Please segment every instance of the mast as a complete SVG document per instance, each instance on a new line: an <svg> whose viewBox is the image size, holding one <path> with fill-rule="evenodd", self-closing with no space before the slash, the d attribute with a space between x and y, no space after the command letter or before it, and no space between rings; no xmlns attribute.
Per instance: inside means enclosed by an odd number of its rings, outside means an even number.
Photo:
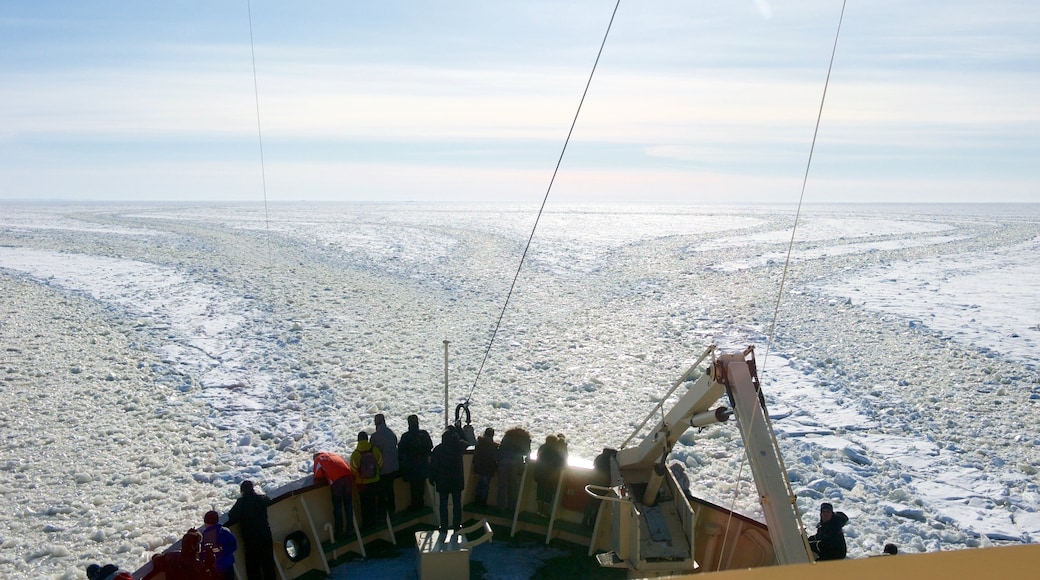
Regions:
<svg viewBox="0 0 1040 580"><path fill-rule="evenodd" d="M449 386L448 363L449 352L448 349L450 343L446 338L443 342L444 348L444 429L447 430L449 423Z"/></svg>

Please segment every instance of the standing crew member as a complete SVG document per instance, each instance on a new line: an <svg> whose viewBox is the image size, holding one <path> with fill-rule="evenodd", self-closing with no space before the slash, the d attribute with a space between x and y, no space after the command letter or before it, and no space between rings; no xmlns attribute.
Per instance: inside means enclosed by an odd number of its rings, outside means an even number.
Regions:
<svg viewBox="0 0 1040 580"><path fill-rule="evenodd" d="M413 414L407 417L408 429L401 437L398 448L400 471L403 478L409 485L410 491L410 509L415 511L425 508L425 490L426 482L429 472L429 459L433 446L431 437L427 431L419 428L419 420L417 415Z"/></svg>
<svg viewBox="0 0 1040 580"><path fill-rule="evenodd" d="M272 533L269 525L267 509L270 502L265 495L256 493L253 482L246 479L240 486L241 496L228 513L227 525L240 524L240 534L243 541L247 580L276 580Z"/></svg>
<svg viewBox="0 0 1040 580"><path fill-rule="evenodd" d="M478 438L473 455L472 469L477 478L477 485L475 493L475 503L481 507L486 507L490 486L490 481L497 471L498 462L497 458L499 445L494 439L495 432L493 428L487 427L482 436Z"/></svg>
<svg viewBox="0 0 1040 580"><path fill-rule="evenodd" d="M398 448L398 439L395 433L386 425L384 414L376 414L374 418L375 430L371 437L371 443L380 450L383 462L381 469L378 496L381 510L392 516L396 511L394 484L399 475Z"/></svg>
<svg viewBox="0 0 1040 580"><path fill-rule="evenodd" d="M329 481L332 501L334 530L336 537L346 537L353 522L353 474L347 461L342 457L336 454L328 452L319 452L313 456L313 476L315 481Z"/></svg>
<svg viewBox="0 0 1040 580"><path fill-rule="evenodd" d="M203 538L203 545L211 550L215 558L214 565L216 577L222 580L234 580L234 553L237 549L237 539L233 534L219 523L219 513L211 510L206 513L204 517L205 526L200 530Z"/></svg>
<svg viewBox="0 0 1040 580"><path fill-rule="evenodd" d="M524 464L531 451L531 434L521 427L513 427L506 431L499 445L498 468L498 486L496 506L500 509L506 509L512 512L516 508L520 479L523 473Z"/></svg>
<svg viewBox="0 0 1040 580"><path fill-rule="evenodd" d="M534 466L534 478L537 485L536 492L538 513L548 518L554 502L556 489L563 471L566 465L567 453L566 438L561 434L547 436L544 444L539 447L537 460Z"/></svg>
<svg viewBox="0 0 1040 580"><path fill-rule="evenodd" d="M450 495L453 505L452 529L461 529L462 519L462 511L461 496L465 485L464 464L464 455L467 445L459 428L452 426L443 433L441 443L433 449L430 460L430 480L434 484L439 496L440 529L442 533L446 532L448 524L448 503Z"/></svg>
<svg viewBox="0 0 1040 580"><path fill-rule="evenodd" d="M355 483L359 485L359 491L362 515L362 527L368 529L378 524L380 513L378 499L378 486L382 461L382 456L380 450L371 444L367 432L361 430L358 434L358 443L350 459L350 466L355 475Z"/></svg>

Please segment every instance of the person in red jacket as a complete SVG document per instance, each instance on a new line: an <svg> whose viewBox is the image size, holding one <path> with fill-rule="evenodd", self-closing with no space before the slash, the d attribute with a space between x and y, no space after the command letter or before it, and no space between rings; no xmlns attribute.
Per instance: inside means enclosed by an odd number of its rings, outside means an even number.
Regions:
<svg viewBox="0 0 1040 580"><path fill-rule="evenodd" d="M336 454L328 452L319 452L314 455L313 462L313 475L315 481L329 481L332 499L334 526L336 537L345 537L349 535L353 517L353 502L352 498L353 480L353 473L347 461L342 457Z"/></svg>

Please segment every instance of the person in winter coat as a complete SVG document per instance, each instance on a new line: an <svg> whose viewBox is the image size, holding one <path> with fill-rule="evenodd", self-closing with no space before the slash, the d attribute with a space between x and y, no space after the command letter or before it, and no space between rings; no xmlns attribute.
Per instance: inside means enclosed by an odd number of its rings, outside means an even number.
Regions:
<svg viewBox="0 0 1040 580"><path fill-rule="evenodd" d="M396 512L396 506L394 488L394 482L400 476L399 467L398 439L395 433L386 425L384 414L376 414L374 418L375 430L370 439L372 444L381 451L383 463L381 467L380 478L377 494L380 510L392 515Z"/></svg>
<svg viewBox="0 0 1040 580"><path fill-rule="evenodd" d="M113 564L107 564L103 566L95 563L87 566L86 571L88 580L133 580L133 575L129 572L123 571Z"/></svg>
<svg viewBox="0 0 1040 580"><path fill-rule="evenodd" d="M354 511L352 494L354 475L347 461L342 457L336 454L328 452L318 452L313 457L313 477L315 481L328 481L330 488L333 511L334 534L337 538L348 536L352 525Z"/></svg>
<svg viewBox="0 0 1040 580"><path fill-rule="evenodd" d="M478 506L486 507L491 478L497 473L498 462L497 458L499 445L494 439L495 432L493 428L487 428L482 436L478 438L473 455L472 469L477 478L477 484L475 492L475 501Z"/></svg>
<svg viewBox="0 0 1040 580"><path fill-rule="evenodd" d="M462 509L461 496L465 485L464 462L463 458L467 445L460 430L454 427L450 427L442 434L441 443L433 449L430 459L430 479L439 495L440 527L442 532L446 531L448 524L448 501L450 495L453 505L452 529L460 529L462 521Z"/></svg>
<svg viewBox="0 0 1040 580"><path fill-rule="evenodd" d="M222 580L234 580L234 553L237 549L237 539L233 534L219 523L219 514L215 511L208 511L204 517L205 526L201 530L203 546L211 551L215 558L214 562L215 576Z"/></svg>
<svg viewBox="0 0 1040 580"><path fill-rule="evenodd" d="M355 482L359 487L359 492L362 516L362 528L372 528L378 524L382 515L379 504L378 496L380 476L383 463L381 451L371 443L367 432L362 431L358 433L358 443L350 458L350 466L355 476Z"/></svg>
<svg viewBox="0 0 1040 580"><path fill-rule="evenodd" d="M593 465L593 472L589 480L590 484L603 487L609 486L611 478L611 458L616 457L616 450L609 448L603 448L602 452L594 458ZM592 528L594 526L602 500L590 498L587 502L583 514L582 525L588 528Z"/></svg>
<svg viewBox="0 0 1040 580"><path fill-rule="evenodd" d="M820 522L817 527L817 533L809 537L810 546L818 561L845 559L847 550L845 538L842 529L849 520L848 516L842 512L834 512L832 503L821 503L820 514Z"/></svg>
<svg viewBox="0 0 1040 580"><path fill-rule="evenodd" d="M154 567L164 572L165 577L169 580L214 580L219 577L215 569L215 559L213 553L203 549L203 536L197 529L192 528L182 537L179 551L172 551L152 557Z"/></svg>
<svg viewBox="0 0 1040 580"><path fill-rule="evenodd" d="M548 516L554 499L557 486L566 463L567 451L566 441L563 435L548 435L544 444L539 447L537 461L534 467L534 476L537 486L536 494L537 498L538 514Z"/></svg>
<svg viewBox="0 0 1040 580"><path fill-rule="evenodd" d="M521 427L515 427L505 431L499 447L498 475L499 481L496 505L500 509L515 511L519 486L519 480L523 473L523 468L526 457L530 455L531 439L530 433Z"/></svg>
<svg viewBox="0 0 1040 580"><path fill-rule="evenodd" d="M431 438L427 431L419 428L419 422L418 415L408 415L408 431L402 434L398 447L398 459L402 478L409 484L411 500L410 510L420 510L425 507L424 497L426 481L429 475L429 459L433 446Z"/></svg>
<svg viewBox="0 0 1040 580"><path fill-rule="evenodd" d="M266 496L256 492L252 481L246 480L240 484L241 495L228 513L227 526L240 524L239 534L243 541L245 566L248 580L276 580L272 533L269 525L267 509L270 502Z"/></svg>

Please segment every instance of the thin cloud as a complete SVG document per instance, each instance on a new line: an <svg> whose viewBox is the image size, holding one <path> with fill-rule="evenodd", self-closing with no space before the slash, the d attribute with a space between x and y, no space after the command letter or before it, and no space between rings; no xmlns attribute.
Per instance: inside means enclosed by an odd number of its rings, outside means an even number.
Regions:
<svg viewBox="0 0 1040 580"><path fill-rule="evenodd" d="M268 167L285 176L278 186L335 197L343 192L316 180L352 178L354 193L403 199L420 190L451 197L464 188L418 188L415 183L442 183L445 175L467 176L489 191L490 175L527 184L522 175L553 166L566 136L608 16L592 3L552 7L558 17L547 23L540 4L510 6L463 4L436 13L420 5L392 7L324 5L283 12L278 6L257 6L254 24L258 98ZM126 181L150 182L147 195L196 196L202 200L251 190L258 172L257 115L251 52L243 15L219 7L168 23L144 5L128 11L54 20L30 4L0 23L0 47L11 57L0 64L5 83L0 106L0 197L131 194ZM770 188L740 178L784 180L803 171L822 92L839 6L818 0L776 5L758 2L693 7L684 2L622 7L575 129L563 169L590 181L574 191L645 197L648 193L628 184L632 178L684 199L682 178L741 199ZM1040 9L1019 1L984 6L966 2L912 4L886 1L848 8L818 138L818 172L829 178L841 171L857 179L891 170L907 187L887 183L873 192L938 185L964 199L967 184L979 188L978 201L996 199L979 181L978 167L993 166L992 181L1012 184L1000 190L1017 192L1038 175L1023 160L1037 158L1040 80L1034 55L1040 46ZM390 179L369 167L401 176ZM309 175L299 163L310 158Z"/></svg>

